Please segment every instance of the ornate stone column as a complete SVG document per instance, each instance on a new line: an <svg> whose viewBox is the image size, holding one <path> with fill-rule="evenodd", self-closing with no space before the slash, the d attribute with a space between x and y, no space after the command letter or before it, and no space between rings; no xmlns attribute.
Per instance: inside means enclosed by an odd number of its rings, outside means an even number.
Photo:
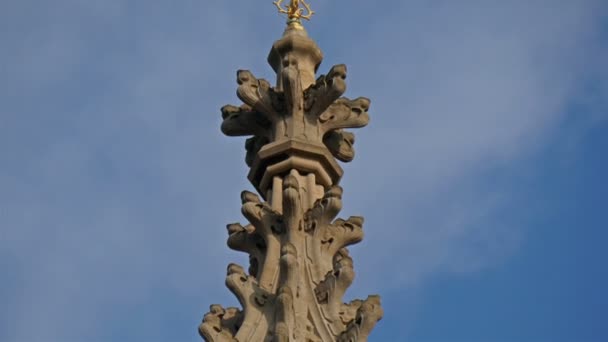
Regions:
<svg viewBox="0 0 608 342"><path fill-rule="evenodd" d="M200 335L208 342L240 341L366 341L370 331L383 314L379 296L370 296L365 300L356 300L346 304L342 302L343 295L354 279L353 262L346 247L361 241L363 237L363 217L335 219L342 207L342 189L338 184L343 172L336 159L347 163L354 158L354 135L344 129L364 127L369 121L370 100L362 97L352 100L340 96L345 92L346 65L336 65L326 74L314 79L323 56L317 44L308 37L300 22L301 18L309 18L312 12L306 3L300 9L300 2L292 0L286 10L281 7L281 0L274 3L290 17L282 39L275 41L267 60L277 75L276 86L272 87L268 81L254 77L250 71L237 71L237 95L245 103L239 107L228 105L222 108L222 132L229 136L251 136L246 142L246 163L250 168L249 179L260 195L245 191L241 195L243 216L251 223L244 226L237 223L227 225L229 248L249 254L249 270L235 264L228 265L226 285L237 296L243 310L212 305L199 327Z"/></svg>

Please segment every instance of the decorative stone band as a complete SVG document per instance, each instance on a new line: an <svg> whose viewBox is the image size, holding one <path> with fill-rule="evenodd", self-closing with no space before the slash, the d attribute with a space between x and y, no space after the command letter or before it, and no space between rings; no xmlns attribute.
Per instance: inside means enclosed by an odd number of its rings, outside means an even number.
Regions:
<svg viewBox="0 0 608 342"><path fill-rule="evenodd" d="M314 174L316 183L326 189L338 183L343 174L343 171L324 145L293 139L279 141L265 145L259 152L251 168L249 175L249 179L263 197L268 198L268 192L272 185L272 182L275 176L284 176L294 169L307 173Z"/></svg>

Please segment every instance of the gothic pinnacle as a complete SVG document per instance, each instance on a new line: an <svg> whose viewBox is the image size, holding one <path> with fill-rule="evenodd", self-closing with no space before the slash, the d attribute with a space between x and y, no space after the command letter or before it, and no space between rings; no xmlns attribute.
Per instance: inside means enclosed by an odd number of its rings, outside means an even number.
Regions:
<svg viewBox="0 0 608 342"><path fill-rule="evenodd" d="M207 342L284 342L293 341L332 342L337 341L364 342L383 313L378 295L372 295L366 299L343 303L343 295L355 279L354 264L347 248L363 240L363 217L354 216L345 220L337 217L342 207L343 189L338 185L344 171L337 161L348 162L354 159L354 134L346 130L367 126L369 119L370 99L360 97L352 100L345 97L347 68L344 64L334 65L325 75L315 76L324 55L315 42L309 38L300 23L301 19L309 20L314 13L305 1L292 0L286 7L278 0L273 3L289 20L284 35L273 45L267 60L277 75L275 86L244 69L237 72L237 96L244 103L240 106L228 105L222 107L222 132L229 136L247 136L245 161L250 168L249 179L259 194L244 190L241 195L241 212L249 224L232 223L227 226L229 248L249 254L249 268L231 263L227 269L226 285L237 298L243 309L224 308L220 305L212 305L199 327L199 333Z"/></svg>

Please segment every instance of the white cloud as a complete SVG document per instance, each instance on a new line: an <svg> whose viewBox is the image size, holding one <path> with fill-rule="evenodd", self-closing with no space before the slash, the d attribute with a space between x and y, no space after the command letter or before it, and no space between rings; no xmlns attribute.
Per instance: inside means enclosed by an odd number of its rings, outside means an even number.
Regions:
<svg viewBox="0 0 608 342"><path fill-rule="evenodd" d="M368 290L383 286L373 280L387 278L384 266L399 260L399 269L387 276L395 277L394 287L419 283L437 272L475 270L495 264L514 251L522 237L522 220L500 221L506 210L514 216L521 215L523 190L514 179L497 178L497 183L482 181L487 174L510 166L534 155L557 134L577 134L575 129L564 132L557 129L567 115L588 116L580 121L590 122L597 113L604 113L607 106L597 103L572 114L571 105L577 101L591 74L605 73L605 65L597 62L595 54L603 52L596 35L601 25L596 2L559 3L499 3L443 2L430 5L392 7L391 15L376 23L361 40L367 53L356 54L349 66L351 71L350 85L353 96L365 95L372 97L372 124L358 134L358 157L354 164L346 167L346 206L350 197L358 212L368 216L366 245L355 251L357 267L361 275L356 282ZM605 98L605 88L600 88L601 95L593 98ZM606 83L595 78L595 87Z"/></svg>

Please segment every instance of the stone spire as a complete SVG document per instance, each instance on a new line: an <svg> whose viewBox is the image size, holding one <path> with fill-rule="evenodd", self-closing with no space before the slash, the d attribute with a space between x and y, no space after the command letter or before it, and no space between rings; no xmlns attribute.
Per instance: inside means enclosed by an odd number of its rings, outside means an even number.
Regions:
<svg viewBox="0 0 608 342"><path fill-rule="evenodd" d="M239 107L228 105L222 108L222 132L229 136L252 136L246 140L246 163L250 167L249 178L261 197L245 190L241 195L243 216L251 223L244 226L237 223L227 225L229 248L249 254L250 264L248 270L234 263L228 266L226 284L238 299L243 310L212 305L199 327L200 334L207 342L310 341L366 341L369 333L383 314L379 296L370 296L365 300L356 300L347 304L342 302L343 295L354 279L353 262L346 247L361 241L363 237L363 217L351 217L346 220L336 218L342 207L342 189L338 184L343 172L336 159L347 163L354 158L354 135L344 129L364 127L369 122L368 109L371 102L366 98L348 99L342 96L346 89L346 65L336 65L315 80L315 75L323 56L317 44L309 38L299 19L307 19L314 13L306 3L293 0L285 10L277 0L274 4L289 16L283 37L273 44L267 60L278 76L274 88L268 81L254 77L250 71L237 71L237 96L245 103Z"/></svg>

